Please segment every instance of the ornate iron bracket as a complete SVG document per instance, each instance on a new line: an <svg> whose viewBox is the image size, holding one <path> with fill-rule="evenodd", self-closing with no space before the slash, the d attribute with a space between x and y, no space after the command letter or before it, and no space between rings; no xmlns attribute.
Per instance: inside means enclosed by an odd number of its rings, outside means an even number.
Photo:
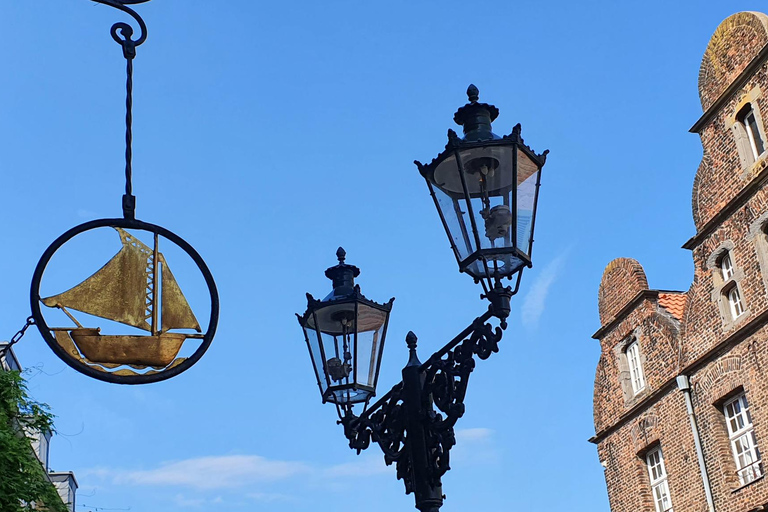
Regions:
<svg viewBox="0 0 768 512"><path fill-rule="evenodd" d="M482 360L497 352L509 312L510 289L498 287L488 297L492 304L485 314L475 319L472 324L422 364L416 356L417 337L410 331L406 338L410 353L409 363L403 370L403 379L378 401L358 417L348 410L341 421L350 447L359 453L370 446L371 441L377 443L383 452L386 465L396 462L397 478L403 481L407 495L414 492L417 508L423 512L438 512L443 500L441 478L450 468L450 450L456 443L454 427L465 411L464 401L470 376L475 367L475 356ZM487 322L492 316L500 319L500 326L495 328Z"/></svg>

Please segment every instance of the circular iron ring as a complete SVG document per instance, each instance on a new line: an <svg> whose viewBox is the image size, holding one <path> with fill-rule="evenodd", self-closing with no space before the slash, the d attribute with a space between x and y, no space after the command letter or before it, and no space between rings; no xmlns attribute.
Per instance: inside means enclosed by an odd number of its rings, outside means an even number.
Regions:
<svg viewBox="0 0 768 512"><path fill-rule="evenodd" d="M77 226L64 233L51 244L43 254L34 271L30 292L30 302L32 315L42 337L57 356L75 370L98 380L121 384L142 384L162 381L173 377L188 369L198 361L208 349L215 334L219 315L219 301L217 289L212 275L205 262L192 246L183 239L165 228L137 220L117 218L93 220ZM191 257L204 277L210 294L211 312L207 330L200 345L195 352L181 363L171 368L147 375L119 375L94 369L75 359L64 350L55 339L41 312L39 290L43 274L52 257L59 248L79 234L101 227L115 227L145 231L157 234L173 242Z"/></svg>

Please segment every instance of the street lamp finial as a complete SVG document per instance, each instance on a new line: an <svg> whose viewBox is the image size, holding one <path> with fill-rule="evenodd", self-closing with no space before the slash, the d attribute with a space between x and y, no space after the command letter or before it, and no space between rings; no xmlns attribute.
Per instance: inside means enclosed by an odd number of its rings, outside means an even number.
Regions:
<svg viewBox="0 0 768 512"><path fill-rule="evenodd" d="M478 101L479 97L479 90L474 84L470 84L467 90L467 92L468 100L472 103L474 103Z"/></svg>

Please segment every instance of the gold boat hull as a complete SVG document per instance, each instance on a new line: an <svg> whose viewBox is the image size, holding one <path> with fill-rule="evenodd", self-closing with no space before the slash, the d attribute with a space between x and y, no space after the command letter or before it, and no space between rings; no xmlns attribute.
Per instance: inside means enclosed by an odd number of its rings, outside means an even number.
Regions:
<svg viewBox="0 0 768 512"><path fill-rule="evenodd" d="M77 328L70 331L71 338L84 357L92 362L106 364L120 365L125 364L143 366L166 367L176 358L187 335L180 333L165 333L157 335L101 335L99 328Z"/></svg>

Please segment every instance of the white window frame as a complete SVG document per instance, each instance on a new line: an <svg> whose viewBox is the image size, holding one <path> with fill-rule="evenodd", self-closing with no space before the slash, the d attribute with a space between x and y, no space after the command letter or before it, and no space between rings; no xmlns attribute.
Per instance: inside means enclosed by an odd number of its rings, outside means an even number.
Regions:
<svg viewBox="0 0 768 512"><path fill-rule="evenodd" d="M732 451L740 483L745 485L764 475L760 452L757 446L755 434L748 403L744 391L738 395L722 404Z"/></svg>
<svg viewBox="0 0 768 512"><path fill-rule="evenodd" d="M657 447L646 453L646 461L652 492L656 512L673 512L672 504L667 479L667 475L662 454L661 447Z"/></svg>
<svg viewBox="0 0 768 512"><path fill-rule="evenodd" d="M637 339L633 339L626 347L625 352L630 373L630 381L634 395L645 389L645 380L642 365L640 358L639 345Z"/></svg>
<svg viewBox="0 0 768 512"><path fill-rule="evenodd" d="M734 274L734 269L730 253L726 251L720 260L720 266L721 272L724 282L728 281Z"/></svg>
<svg viewBox="0 0 768 512"><path fill-rule="evenodd" d="M729 288L728 288L725 294L727 299L732 317L734 320L744 314L745 310L737 285L735 285Z"/></svg>
<svg viewBox="0 0 768 512"><path fill-rule="evenodd" d="M764 138L760 130L758 121L753 107L751 104L747 104L738 119L747 135L753 159L753 161L757 161L764 152L766 147ZM762 151L759 150L757 142L759 141Z"/></svg>

